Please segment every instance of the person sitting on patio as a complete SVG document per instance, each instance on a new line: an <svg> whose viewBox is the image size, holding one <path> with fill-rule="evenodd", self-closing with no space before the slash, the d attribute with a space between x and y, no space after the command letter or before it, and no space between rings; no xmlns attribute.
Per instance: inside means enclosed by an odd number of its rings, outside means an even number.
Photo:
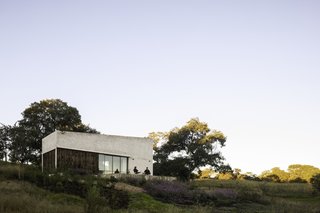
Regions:
<svg viewBox="0 0 320 213"><path fill-rule="evenodd" d="M144 172L145 175L150 175L151 173L149 169L148 168L147 166Z"/></svg>
<svg viewBox="0 0 320 213"><path fill-rule="evenodd" d="M135 174L139 174L140 173L136 167L136 165L133 170Z"/></svg>
<svg viewBox="0 0 320 213"><path fill-rule="evenodd" d="M116 169L114 173L116 174L120 173L118 169Z"/></svg>

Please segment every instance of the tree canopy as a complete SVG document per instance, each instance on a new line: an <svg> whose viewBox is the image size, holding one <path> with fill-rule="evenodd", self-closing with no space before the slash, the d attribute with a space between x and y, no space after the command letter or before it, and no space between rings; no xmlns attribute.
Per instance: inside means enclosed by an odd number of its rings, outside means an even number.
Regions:
<svg viewBox="0 0 320 213"><path fill-rule="evenodd" d="M229 168L229 166L224 165L224 158L218 148L225 146L226 138L222 132L214 130L211 131L206 123L200 121L196 118L192 118L187 124L180 128L176 128L167 133L158 134L164 142L162 145L154 146L154 175L163 175L176 176L182 179L189 179L191 176L193 171L201 169L200 167L209 165L213 167L217 170Z"/></svg>
<svg viewBox="0 0 320 213"><path fill-rule="evenodd" d="M19 161L23 163L27 161L38 165L40 162L41 145L42 139L56 130L67 131L73 131L94 133L98 133L97 131L82 123L80 114L76 108L71 106L59 99L48 99L33 103L21 113L23 118L15 125L11 128L10 133L11 146L10 151L10 157L12 161Z"/></svg>
<svg viewBox="0 0 320 213"><path fill-rule="evenodd" d="M9 129L10 127L0 123L0 159L5 159L6 162L7 160L9 144Z"/></svg>
<svg viewBox="0 0 320 213"><path fill-rule="evenodd" d="M275 167L270 170L264 171L259 177L263 180L277 182L310 182L311 179L315 174L320 173L320 169L310 165L292 164L293 165L289 165L287 171L282 170L278 167Z"/></svg>

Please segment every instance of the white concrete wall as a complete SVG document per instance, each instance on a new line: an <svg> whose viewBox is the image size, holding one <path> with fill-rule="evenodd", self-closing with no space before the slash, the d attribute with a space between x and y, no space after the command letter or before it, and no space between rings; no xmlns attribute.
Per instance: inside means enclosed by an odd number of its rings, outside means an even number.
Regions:
<svg viewBox="0 0 320 213"><path fill-rule="evenodd" d="M147 138L133 137L119 136L98 134L67 132L56 131L47 137L43 139L43 145L42 143L43 152L50 151L54 145L52 141L55 140L56 147L61 148L72 149L76 150L94 152L104 154L116 155L129 157L129 163L128 168L130 173L134 173L132 172L135 165L139 171L143 172L147 166L153 175L153 157L152 140Z"/></svg>
<svg viewBox="0 0 320 213"><path fill-rule="evenodd" d="M57 141L57 131L54 132L42 139L42 153L45 153L50 151L56 148L57 146L56 147Z"/></svg>

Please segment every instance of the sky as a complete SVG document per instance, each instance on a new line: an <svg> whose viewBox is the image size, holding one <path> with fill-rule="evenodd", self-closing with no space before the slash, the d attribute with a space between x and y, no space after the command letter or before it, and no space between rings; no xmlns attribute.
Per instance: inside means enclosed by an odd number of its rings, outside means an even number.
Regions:
<svg viewBox="0 0 320 213"><path fill-rule="evenodd" d="M0 0L0 82L1 94L0 122L12 125L21 118L21 112L32 103L45 99L58 98L79 110L83 122L105 134L136 136L146 137L152 131L167 131L184 125L189 119L197 117L211 128L222 131L227 137L226 145L221 151L232 168L239 168L245 172L259 173L277 166L285 170L290 164L307 164L319 167L320 133L320 0L241 0L211 1L165 0L157 1L143 0L92 1L70 0L66 1Z"/></svg>

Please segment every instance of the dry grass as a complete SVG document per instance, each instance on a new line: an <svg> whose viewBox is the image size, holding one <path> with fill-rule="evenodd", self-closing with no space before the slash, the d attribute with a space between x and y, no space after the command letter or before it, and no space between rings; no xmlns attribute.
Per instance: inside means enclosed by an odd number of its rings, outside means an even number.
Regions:
<svg viewBox="0 0 320 213"><path fill-rule="evenodd" d="M142 188L130 185L125 183L119 182L118 181L115 185L115 189L120 190L131 192L144 192L144 190Z"/></svg>
<svg viewBox="0 0 320 213"><path fill-rule="evenodd" d="M47 192L28 183L24 182L6 181L2 181L0 184L0 213L40 213L44 212L49 213L69 213L84 212L84 200L77 197L63 194L54 194Z"/></svg>

